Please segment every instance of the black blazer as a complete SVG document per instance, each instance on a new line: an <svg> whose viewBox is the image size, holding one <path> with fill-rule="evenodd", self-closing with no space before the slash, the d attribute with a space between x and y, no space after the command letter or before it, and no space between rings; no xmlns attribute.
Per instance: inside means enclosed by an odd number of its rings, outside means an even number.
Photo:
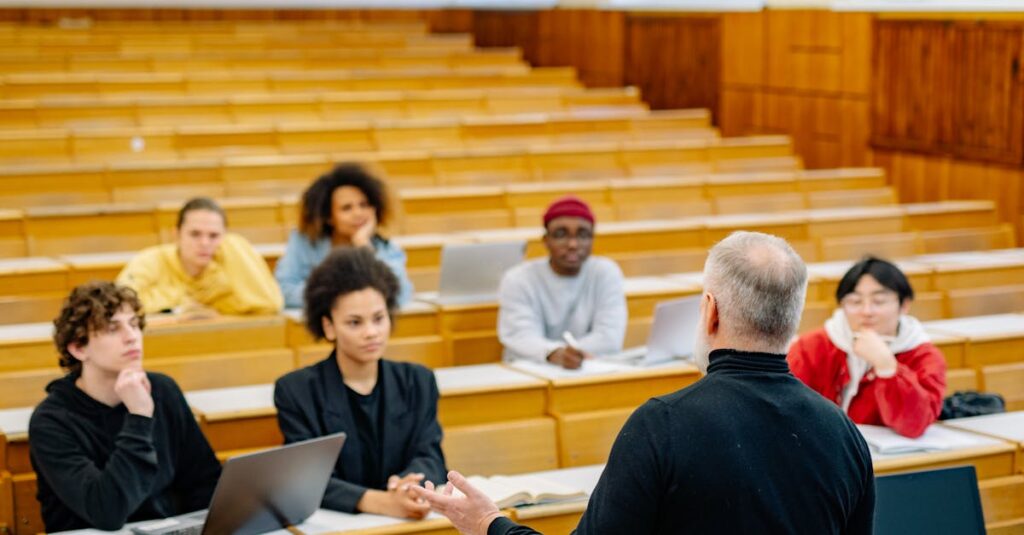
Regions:
<svg viewBox="0 0 1024 535"><path fill-rule="evenodd" d="M348 396L334 352L325 360L281 377L275 384L274 400L280 428L287 444L343 431L347 437L322 502L323 508L355 513L357 503L368 489L363 482L371 479L361 461L362 448ZM441 447L442 431L437 419L438 388L433 373L422 365L381 360L378 379L381 397L380 401L384 422L380 431L382 446L381 469L385 472L374 479L386 480L388 476L419 472L436 484L445 483L447 472Z"/></svg>

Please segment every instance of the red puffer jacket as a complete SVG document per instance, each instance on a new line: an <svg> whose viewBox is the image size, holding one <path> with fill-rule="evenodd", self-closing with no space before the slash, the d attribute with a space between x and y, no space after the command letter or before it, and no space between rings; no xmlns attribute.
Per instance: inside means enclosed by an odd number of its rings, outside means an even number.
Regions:
<svg viewBox="0 0 1024 535"><path fill-rule="evenodd" d="M897 354L898 365L896 374L889 378L878 378L871 370L863 377L858 390L848 409L848 416L856 423L888 426L901 435L913 438L921 435L930 424L936 421L941 410L946 384L946 364L942 353L932 344L924 343L909 351ZM841 392L850 380L846 353L833 344L823 328L802 336L791 347L787 356L792 373L804 383L828 399L841 405Z"/></svg>

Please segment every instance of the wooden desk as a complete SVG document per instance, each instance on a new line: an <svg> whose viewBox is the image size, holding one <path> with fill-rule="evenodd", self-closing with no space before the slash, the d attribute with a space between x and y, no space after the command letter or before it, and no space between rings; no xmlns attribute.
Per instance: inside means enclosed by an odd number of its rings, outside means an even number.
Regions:
<svg viewBox="0 0 1024 535"><path fill-rule="evenodd" d="M990 533L1018 533L1024 526L1024 476L1020 475L1024 470L1024 411L1013 412L944 421L943 425L1016 443L1018 447L1018 454L1016 471L1018 475L979 482L979 486L986 523Z"/></svg>
<svg viewBox="0 0 1024 535"><path fill-rule="evenodd" d="M36 499L36 478L29 459L28 436L28 424L33 408L21 408L17 409L0 410L0 430L5 438L5 454L1 462L0 473L10 474L4 477L4 484L10 491L11 500L9 506L0 505L0 510L9 509L13 515L11 524L18 535L42 532L43 528L39 511L39 505Z"/></svg>
<svg viewBox="0 0 1024 535"><path fill-rule="evenodd" d="M945 451L926 452L903 454L881 454L871 450L875 474L881 474L946 467L967 464L976 466L978 480L1008 476L1015 474L1018 445L1010 442L966 431L961 431L950 428L942 428L955 431L958 439L962 439L964 443L952 449Z"/></svg>
<svg viewBox="0 0 1024 535"><path fill-rule="evenodd" d="M113 253L99 253L64 255L57 258L69 266L68 283L68 289L93 280L102 280L113 281L128 262L135 256L135 252L117 252Z"/></svg>
<svg viewBox="0 0 1024 535"><path fill-rule="evenodd" d="M182 321L171 316L149 315L144 347L146 358L174 358L198 354L225 353L240 351L285 348L285 319L280 315L258 316L222 316L208 320Z"/></svg>
<svg viewBox="0 0 1024 535"><path fill-rule="evenodd" d="M1003 364L1023 361L1020 350L1021 342L1024 338L1024 314L1001 314L1000 315L982 316L925 322L924 325L929 332L941 333L966 339L963 366L977 368L992 364Z"/></svg>
<svg viewBox="0 0 1024 535"><path fill-rule="evenodd" d="M0 260L0 297L0 323L7 324L44 321L51 320L58 313L62 299L66 296L68 269L63 263L44 257L27 257L14 259Z"/></svg>
<svg viewBox="0 0 1024 535"><path fill-rule="evenodd" d="M942 422L944 426L972 432L1015 443L1024 453L1024 410L999 414L949 420ZM1024 458L1018 458L1017 472L1024 472Z"/></svg>
<svg viewBox="0 0 1024 535"><path fill-rule="evenodd" d="M41 323L31 323L0 326L0 372L17 371L36 368L58 367L58 356L53 341L53 324L48 322Z"/></svg>
<svg viewBox="0 0 1024 535"><path fill-rule="evenodd" d="M499 364L472 365L434 370L440 391L438 418L445 432L443 447L449 467L470 474L513 474L559 467L555 419L547 415L548 382Z"/></svg>
<svg viewBox="0 0 1024 535"><path fill-rule="evenodd" d="M579 370L566 370L552 365L518 360L509 366L550 381L548 412L558 421L560 464L562 468L605 462L614 440L625 421L634 410L653 396L667 394L694 383L700 377L697 368L679 361L646 369L617 364L589 361Z"/></svg>
<svg viewBox="0 0 1024 535"><path fill-rule="evenodd" d="M273 399L273 383L248 386L192 391L185 394L186 400L198 418L201 429L215 451L221 453L283 444L284 440L277 422Z"/></svg>
<svg viewBox="0 0 1024 535"><path fill-rule="evenodd" d="M999 253L979 252L949 253L929 255L921 255L914 258L915 262L931 266L935 271L933 278L935 288L942 289L976 288L994 286L1016 284L1024 279L1024 251L1016 249Z"/></svg>

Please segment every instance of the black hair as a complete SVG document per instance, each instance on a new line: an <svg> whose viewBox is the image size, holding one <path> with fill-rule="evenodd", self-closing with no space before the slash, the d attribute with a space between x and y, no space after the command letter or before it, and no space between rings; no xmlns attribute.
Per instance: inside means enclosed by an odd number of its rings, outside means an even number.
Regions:
<svg viewBox="0 0 1024 535"><path fill-rule="evenodd" d="M332 310L338 299L348 294L370 288L377 290L385 299L389 316L393 317L398 305L399 281L390 268L376 257L371 249L364 247L347 247L337 249L327 256L321 264L313 270L307 281L304 295L306 324L309 331L317 340L325 339L322 318L330 318Z"/></svg>
<svg viewBox="0 0 1024 535"><path fill-rule="evenodd" d="M330 237L333 233L331 222L333 194L339 187L350 186L357 188L365 195L370 206L374 208L378 226L385 225L388 212L386 187L382 181L375 177L360 165L353 163L345 163L337 166L329 172L316 179L303 194L300 206L299 230L312 243L324 237Z"/></svg>
<svg viewBox="0 0 1024 535"><path fill-rule="evenodd" d="M870 275L882 286L895 292L898 296L901 305L915 297L911 284L905 275L897 266L890 262L873 256L866 256L847 271L837 286L836 295L837 302L841 301L843 297L854 292L857 285L863 276Z"/></svg>

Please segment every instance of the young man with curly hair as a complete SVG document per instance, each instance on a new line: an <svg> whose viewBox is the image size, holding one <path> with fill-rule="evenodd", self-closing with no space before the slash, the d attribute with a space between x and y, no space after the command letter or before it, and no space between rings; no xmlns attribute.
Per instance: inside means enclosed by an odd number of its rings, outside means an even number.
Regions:
<svg viewBox="0 0 1024 535"><path fill-rule="evenodd" d="M54 324L54 339L61 367L69 373L47 385L47 398L34 410L29 427L31 461L38 476L38 497L47 532L86 528L118 530L127 522L167 517L207 507L222 468L199 428L178 386L168 376L143 370L143 329L146 321L142 305L133 289L107 282L93 282L73 288Z"/></svg>

